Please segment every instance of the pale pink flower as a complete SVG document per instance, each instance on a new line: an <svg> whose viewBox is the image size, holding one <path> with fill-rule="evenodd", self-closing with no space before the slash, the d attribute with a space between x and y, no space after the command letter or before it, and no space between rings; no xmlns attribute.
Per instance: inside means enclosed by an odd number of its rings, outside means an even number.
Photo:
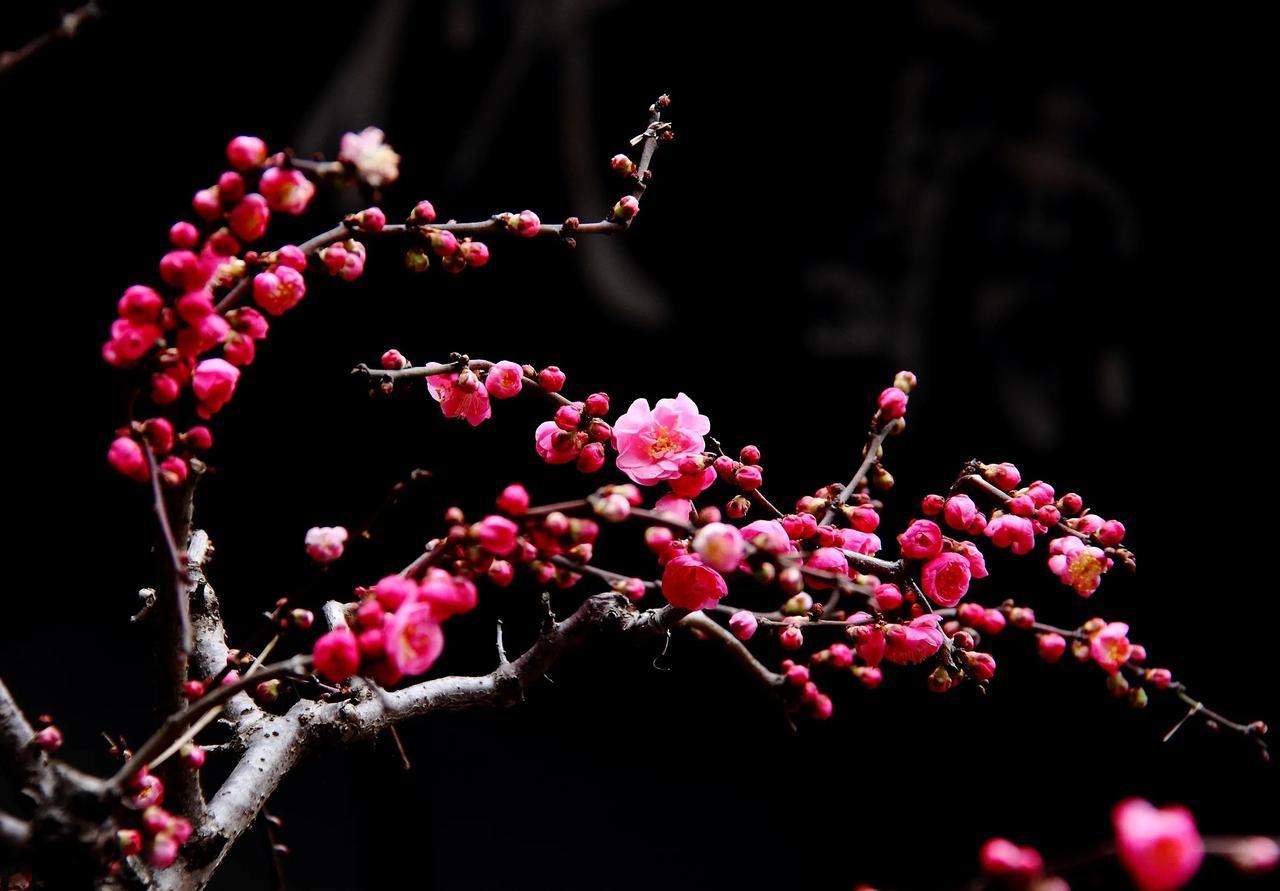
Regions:
<svg viewBox="0 0 1280 891"><path fill-rule="evenodd" d="M698 413L696 404L681 392L675 399L660 399L652 410L645 398L636 399L625 414L613 425L614 443L618 453L617 466L636 483L646 485L678 478L681 459L704 451L704 437L710 430L709 418Z"/></svg>
<svg viewBox="0 0 1280 891"><path fill-rule="evenodd" d="M400 156L385 141L385 135L381 129L374 127L367 127L359 133L349 132L342 136L338 159L354 166L359 176L370 186L377 189L398 179Z"/></svg>
<svg viewBox="0 0 1280 891"><path fill-rule="evenodd" d="M1049 568L1058 577L1062 584L1070 586L1081 596L1089 597L1098 589L1103 574L1111 568L1113 562L1102 549L1087 545L1079 538L1072 536L1064 536L1050 542Z"/></svg>
<svg viewBox="0 0 1280 891"><path fill-rule="evenodd" d="M458 386L459 373L452 373L429 376L427 381L429 394L440 404L445 416L449 418L464 417L472 426L476 426L491 416L489 393L485 388L477 383L469 389Z"/></svg>
<svg viewBox="0 0 1280 891"><path fill-rule="evenodd" d="M444 644L443 632L435 616L431 603L414 601L403 604L392 616L385 628L385 646L387 659L396 670L405 675L416 675L427 671L440 655Z"/></svg>
<svg viewBox="0 0 1280 891"><path fill-rule="evenodd" d="M338 559L343 555L345 544L348 538L348 532L342 525L332 527L312 527L305 534L305 547L309 556L318 563L329 563Z"/></svg>
<svg viewBox="0 0 1280 891"><path fill-rule="evenodd" d="M702 559L705 564L722 573L731 572L739 566L744 554L744 542L740 532L736 527L723 523L710 523L698 530L692 541L693 549Z"/></svg>
<svg viewBox="0 0 1280 891"><path fill-rule="evenodd" d="M1111 622L1090 637L1090 655L1098 665L1110 674L1116 674L1132 655L1132 645L1128 639L1129 625L1121 622Z"/></svg>
<svg viewBox="0 0 1280 891"><path fill-rule="evenodd" d="M1157 808L1145 800L1132 798L1117 804L1112 815L1119 859L1140 891L1170 891L1183 887L1195 876L1204 858L1204 844L1191 813L1182 806Z"/></svg>

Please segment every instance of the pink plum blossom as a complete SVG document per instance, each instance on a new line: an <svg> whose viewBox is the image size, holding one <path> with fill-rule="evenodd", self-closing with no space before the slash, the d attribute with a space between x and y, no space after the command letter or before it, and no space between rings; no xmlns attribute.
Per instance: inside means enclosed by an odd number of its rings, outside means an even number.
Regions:
<svg viewBox="0 0 1280 891"><path fill-rule="evenodd" d="M267 312L273 315L279 315L296 306L306 294L306 285L304 277L298 270L286 265L279 265L274 270L258 273L253 279L253 294L255 302Z"/></svg>
<svg viewBox="0 0 1280 891"><path fill-rule="evenodd" d="M1024 555L1034 548L1034 528L1030 520L1010 514L1004 514L990 521L985 528L984 533L999 548L1009 548L1015 555Z"/></svg>
<svg viewBox="0 0 1280 891"><path fill-rule="evenodd" d="M360 178L373 188L378 189L398 179L400 156L385 141L385 135L381 129L368 126L359 133L349 132L344 134L340 143L339 159L355 168Z"/></svg>
<svg viewBox="0 0 1280 891"><path fill-rule="evenodd" d="M416 675L427 671L434 663L442 651L444 643L443 633L430 603L414 601L403 604L392 616L385 628L384 643L387 661L402 675Z"/></svg>
<svg viewBox="0 0 1280 891"><path fill-rule="evenodd" d="M466 613L475 608L478 600L476 586L468 579L455 577L440 568L432 568L419 586L417 599L431 606L433 614L439 622L452 616Z"/></svg>
<svg viewBox="0 0 1280 891"><path fill-rule="evenodd" d="M535 433L535 448L539 456L549 464L563 464L575 461L582 450L574 435L562 430L555 421L545 421L537 427Z"/></svg>
<svg viewBox="0 0 1280 891"><path fill-rule="evenodd" d="M510 519L497 515L489 515L471 527L471 533L483 549L499 557L505 557L515 549L519 527Z"/></svg>
<svg viewBox="0 0 1280 891"><path fill-rule="evenodd" d="M810 555L805 564L807 568L822 572L847 576L849 572L849 563L843 552L837 548L818 548ZM835 583L810 577L809 584L816 589L830 589Z"/></svg>
<svg viewBox="0 0 1280 891"><path fill-rule="evenodd" d="M723 523L711 523L702 527L693 538L692 547L705 564L722 573L732 572L741 563L744 553L744 542L741 534L736 527Z"/></svg>
<svg viewBox="0 0 1280 891"><path fill-rule="evenodd" d="M1079 538L1068 535L1053 540L1050 544L1049 568L1058 577L1062 584L1070 586L1082 597L1089 597L1098 589L1103 574L1111 568L1113 562L1102 549L1087 545Z"/></svg>
<svg viewBox="0 0 1280 891"><path fill-rule="evenodd" d="M452 372L447 374L431 375L427 380L429 395L439 403L446 418L462 418L475 427L491 416L489 393L484 387L475 382L470 388L459 385L460 373Z"/></svg>
<svg viewBox="0 0 1280 891"><path fill-rule="evenodd" d="M523 385L523 367L514 362L505 360L496 363L488 370L485 381L485 386L491 396L500 399L512 398L520 393Z"/></svg>
<svg viewBox="0 0 1280 891"><path fill-rule="evenodd" d="M643 485L653 485L662 480L669 480L678 478L681 459L704 451L704 437L710 430L709 418L698 413L697 405L684 393L680 393L676 398L659 400L652 410L645 398L635 399L628 411L613 424L614 444L618 452L617 467L637 483Z"/></svg>
<svg viewBox="0 0 1280 891"><path fill-rule="evenodd" d="M786 553L793 549L793 545L785 527L778 520L757 520L746 525L741 530L744 540L763 550L776 555Z"/></svg>
<svg viewBox="0 0 1280 891"><path fill-rule="evenodd" d="M715 570L704 564L701 558L694 554L686 554L673 559L666 565L662 580L662 591L667 600L675 606L691 610L714 608L727 593L727 586L722 576Z"/></svg>
<svg viewBox="0 0 1280 891"><path fill-rule="evenodd" d="M947 552L934 557L925 564L921 571L921 586L925 594L936 604L943 607L953 607L964 597L968 590L972 573L969 561L964 555L953 552Z"/></svg>
<svg viewBox="0 0 1280 891"><path fill-rule="evenodd" d="M739 610L732 615L729 620L729 627L734 636L740 640L749 640L756 633L758 626L758 620L754 613L746 610Z"/></svg>
<svg viewBox="0 0 1280 891"><path fill-rule="evenodd" d="M329 563L338 559L343 555L345 544L348 538L348 532L342 525L332 527L312 527L305 534L305 547L309 556L318 563Z"/></svg>
<svg viewBox="0 0 1280 891"><path fill-rule="evenodd" d="M137 482L146 482L150 477L149 463L143 447L134 439L128 436L121 436L112 441L108 454L108 463L119 473Z"/></svg>
<svg viewBox="0 0 1280 891"><path fill-rule="evenodd" d="M961 541L955 544L956 552L964 556L969 561L971 576L976 579L984 578L989 575L983 554L974 543L967 541Z"/></svg>
<svg viewBox="0 0 1280 891"><path fill-rule="evenodd" d="M882 547L881 540L877 535L854 528L837 530L838 544L842 549L856 553L869 556L877 553Z"/></svg>
<svg viewBox="0 0 1280 891"><path fill-rule="evenodd" d="M1128 639L1129 625L1121 622L1110 622L1090 637L1090 655L1098 665L1110 674L1116 674L1132 655L1133 647Z"/></svg>
<svg viewBox="0 0 1280 891"><path fill-rule="evenodd" d="M1175 806L1157 808L1145 800L1133 798L1118 803L1112 814L1119 859L1140 891L1171 891L1185 886L1198 871L1205 855L1204 844L1191 813L1185 807Z"/></svg>
<svg viewBox="0 0 1280 891"><path fill-rule="evenodd" d="M360 657L356 637L349 629L341 628L329 632L318 639L313 647L313 658L316 672L331 682L339 682L356 673L360 664Z"/></svg>
<svg viewBox="0 0 1280 891"><path fill-rule="evenodd" d="M905 625L889 625L884 632L884 658L898 664L916 664L937 652L944 642L945 636L940 627L942 616L932 613L915 618Z"/></svg>
<svg viewBox="0 0 1280 891"><path fill-rule="evenodd" d="M942 547L942 531L934 521L921 519L913 521L906 530L899 537L901 552L903 556L912 559L929 559L938 555Z"/></svg>
<svg viewBox="0 0 1280 891"><path fill-rule="evenodd" d="M198 401L196 412L203 418L208 418L223 408L233 395L240 375L240 370L226 360L216 358L202 360L196 367L192 380L192 389Z"/></svg>
<svg viewBox="0 0 1280 891"><path fill-rule="evenodd" d="M668 494L658 499L654 507L655 512L669 515L681 521L687 521L693 511L693 503L689 499L680 497L674 494Z"/></svg>
<svg viewBox="0 0 1280 891"><path fill-rule="evenodd" d="M945 521L951 528L962 531L966 530L973 521L977 513L977 507L969 496L962 494L958 494L946 499L943 513Z"/></svg>
<svg viewBox="0 0 1280 891"><path fill-rule="evenodd" d="M298 169L285 169L278 167L272 167L263 172L259 186L261 192L271 210L296 216L303 214L315 193L317 187Z"/></svg>

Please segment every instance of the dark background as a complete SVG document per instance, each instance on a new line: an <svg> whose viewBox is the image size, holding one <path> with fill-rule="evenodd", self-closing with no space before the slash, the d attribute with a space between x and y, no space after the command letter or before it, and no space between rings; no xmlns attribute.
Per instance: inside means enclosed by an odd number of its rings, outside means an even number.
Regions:
<svg viewBox="0 0 1280 891"><path fill-rule="evenodd" d="M619 404L688 391L728 446L760 445L770 494L783 502L850 473L874 397L901 366L920 374L906 435L892 443L887 464L899 481L885 531L907 520L923 494L946 487L965 459L1008 460L1126 523L1143 574L1109 577L1091 603L1081 602L1033 560L996 556L978 599L1025 598L1045 620L1073 626L1095 612L1130 622L1153 656L1226 714L1275 722L1269 360L1271 328L1261 314L1275 173L1249 159L1264 126L1259 81L1236 67L1248 22L1201 21L1183 43L1136 6L935 2L763 8L663 2L383 3L367 5L236 3L122 7L1 81L11 495L0 672L29 712L52 711L67 737L66 757L85 768L110 770L100 730L140 741L154 725L151 640L128 622L138 587L156 581L145 493L110 474L102 455L124 412L122 379L96 358L123 287L152 279L168 226L221 170L223 145L238 132L332 156L342 131L377 123L403 156L402 177L384 199L392 219L424 196L458 219L532 206L547 220L600 214L621 190L605 164L639 130L652 97L669 90L678 141L660 151L642 215L624 240L585 240L577 252L497 239L491 266L456 277L405 274L393 251L373 247L366 277L351 286L315 279L302 306L279 321L216 427L215 472L202 486L198 519L219 545L212 573L233 636L252 633L258 613L284 593L321 602L412 558L451 502L479 514L506 480L526 479L538 502L579 495L591 485L569 469L541 467L528 442L546 407L518 399L477 430L444 420L419 389L371 402L346 372L394 345L419 362L458 352L564 367L573 394L605 389ZM1106 698L1096 669L1041 665L1025 636L994 642L1001 669L989 695L928 696L917 672L894 671L879 692L837 688L835 718L791 734L778 712L718 653L692 642L570 657L516 709L429 718L401 729L414 769L404 774L390 743L313 758L273 798L293 887L587 888L944 885L968 880L981 839L1001 833L1063 858L1106 838L1108 806L1130 793L1191 805L1206 833L1280 832L1276 774L1246 742L1192 726L1160 745L1181 711L1162 699L1140 714ZM441 672L489 671L494 617L505 614L513 647L532 633L531 586L483 592L480 610L451 624ZM310 524L359 525L413 467L433 470L330 575L317 578L300 545ZM273 881L261 833L239 843L215 887L268 889ZM270 244L302 238L358 205L356 196L322 191L306 222L271 228ZM53 22L53 4L25 4L6 15L2 44L14 47ZM624 539L601 558L642 568L640 547ZM1104 869L1072 884L1106 888L1118 875ZM1200 886L1221 887L1228 874L1206 868Z"/></svg>

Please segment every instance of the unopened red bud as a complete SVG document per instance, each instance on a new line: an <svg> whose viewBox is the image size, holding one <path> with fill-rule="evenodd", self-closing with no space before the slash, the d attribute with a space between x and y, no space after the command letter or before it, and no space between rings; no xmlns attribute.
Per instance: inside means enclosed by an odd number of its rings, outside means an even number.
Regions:
<svg viewBox="0 0 1280 891"><path fill-rule="evenodd" d="M546 516L543 522L544 527L548 533L554 536L563 536L569 529L569 519L565 514L559 511L553 511Z"/></svg>
<svg viewBox="0 0 1280 891"><path fill-rule="evenodd" d="M1148 704L1148 695L1145 689L1141 687L1137 687L1129 690L1128 695L1128 701L1131 706L1138 709L1145 708Z"/></svg>
<svg viewBox="0 0 1280 891"><path fill-rule="evenodd" d="M1109 693L1118 698L1128 694L1130 686L1126 678L1122 673L1117 672L1107 676L1107 688Z"/></svg>
<svg viewBox="0 0 1280 891"><path fill-rule="evenodd" d="M576 461L576 465L579 471L585 473L593 473L600 470L605 465L606 457L604 443L594 442L583 447L580 452Z"/></svg>
<svg viewBox="0 0 1280 891"><path fill-rule="evenodd" d="M530 210L525 210L517 214L510 215L507 219L507 225L511 232L520 237L530 238L536 236L541 226L540 220L537 214Z"/></svg>
<svg viewBox="0 0 1280 891"><path fill-rule="evenodd" d="M1163 668L1154 668L1146 671L1145 676L1146 681L1155 689L1165 689L1169 687L1172 682L1172 676L1170 670Z"/></svg>
<svg viewBox="0 0 1280 891"><path fill-rule="evenodd" d="M264 704L270 704L275 702L279 699L281 683L278 679L272 679L258 684L255 689L255 699Z"/></svg>
<svg viewBox="0 0 1280 891"><path fill-rule="evenodd" d="M974 638L968 631L958 630L951 637L953 643L956 648L967 651L973 649L974 645Z"/></svg>
<svg viewBox="0 0 1280 891"><path fill-rule="evenodd" d="M621 153L614 156L610 162L610 166L613 171L623 176L630 176L636 171L636 164L627 156Z"/></svg>
<svg viewBox="0 0 1280 891"><path fill-rule="evenodd" d="M410 361L399 351L395 349L390 349L382 354L380 361L382 368L389 370L397 370L409 367Z"/></svg>
<svg viewBox="0 0 1280 891"><path fill-rule="evenodd" d="M1083 501L1081 496L1075 493L1067 493L1058 500L1057 505L1062 513L1069 516L1076 516L1083 508Z"/></svg>
<svg viewBox="0 0 1280 891"><path fill-rule="evenodd" d="M60 748L63 744L63 735L58 727L50 724L34 734L33 741L35 746L45 752L53 752Z"/></svg>
<svg viewBox="0 0 1280 891"><path fill-rule="evenodd" d="M143 838L141 833L134 829L123 829L116 832L116 840L118 848L122 857L131 857L141 853L143 846Z"/></svg>
<svg viewBox="0 0 1280 891"><path fill-rule="evenodd" d="M463 241L459 246L459 253L469 266L478 268L488 264L490 257L488 246L481 242L468 240Z"/></svg>
<svg viewBox="0 0 1280 891"><path fill-rule="evenodd" d="M780 643L784 649L793 650L799 649L803 644L804 641L802 632L798 626L793 624L788 626L781 634L779 639Z"/></svg>
<svg viewBox="0 0 1280 891"><path fill-rule="evenodd" d="M934 516L943 511L946 501L941 495L933 494L928 494L922 501L921 509L927 516Z"/></svg>
<svg viewBox="0 0 1280 891"><path fill-rule="evenodd" d="M436 212L431 202L426 200L422 200L417 203L410 214L409 223L428 223L433 222L436 218Z"/></svg>
<svg viewBox="0 0 1280 891"><path fill-rule="evenodd" d="M613 207L611 213L611 218L623 222L628 222L634 219L639 211L639 202L634 196L628 195L621 198Z"/></svg>
<svg viewBox="0 0 1280 891"><path fill-rule="evenodd" d="M465 523L465 515L461 508L456 506L451 506L446 511L444 515L444 520L446 524L451 526Z"/></svg>
<svg viewBox="0 0 1280 891"><path fill-rule="evenodd" d="M206 760L206 753L203 747L194 743L187 743L180 750L179 754L186 765L194 769L198 769L202 767Z"/></svg>
<svg viewBox="0 0 1280 891"><path fill-rule="evenodd" d="M883 672L879 667L859 666L855 666L852 670L858 681L867 689L875 689L879 687L883 680Z"/></svg>
<svg viewBox="0 0 1280 891"><path fill-rule="evenodd" d="M727 456L719 456L714 461L713 465L720 479L730 482L733 478L735 469L737 465L733 460Z"/></svg>
<svg viewBox="0 0 1280 891"><path fill-rule="evenodd" d="M429 231L428 237L429 242L436 255L442 258L454 256L458 249L458 240L450 231L434 229Z"/></svg>
<svg viewBox="0 0 1280 891"><path fill-rule="evenodd" d="M204 682L197 680L189 680L183 683L183 691L184 697L190 701L194 701L200 699L205 693L205 686Z"/></svg>
<svg viewBox="0 0 1280 891"><path fill-rule="evenodd" d="M587 397L583 405L583 412L587 415L593 417L602 417L608 414L610 406L609 396L603 393L596 393Z"/></svg>
<svg viewBox="0 0 1280 891"><path fill-rule="evenodd" d="M291 611L290 618L293 626L301 630L306 630L312 627L315 618L314 613L310 610L298 608Z"/></svg>
<svg viewBox="0 0 1280 891"><path fill-rule="evenodd" d="M539 385L544 391L555 393L560 391L564 385L566 380L566 376L558 367L550 366L543 369L538 373L537 377Z"/></svg>
<svg viewBox="0 0 1280 891"><path fill-rule="evenodd" d="M725 506L725 510L729 517L736 519L740 519L746 516L750 507L750 501L746 496L738 495L729 501Z"/></svg>
<svg viewBox="0 0 1280 891"><path fill-rule="evenodd" d="M744 445L740 451L739 459L744 464L752 465L759 464L761 457L760 449L756 446L752 445Z"/></svg>
<svg viewBox="0 0 1280 891"><path fill-rule="evenodd" d="M803 575L801 571L798 567L792 566L784 569L778 573L777 582L781 590L788 595L796 595L803 589L804 581Z"/></svg>
<svg viewBox="0 0 1280 891"><path fill-rule="evenodd" d="M741 488L747 491L753 491L759 488L762 484L762 472L758 466L754 465L740 465L734 474L734 482Z"/></svg>
<svg viewBox="0 0 1280 891"><path fill-rule="evenodd" d="M1035 615L1033 610L1027 607L1014 607L1009 612L1008 620L1014 627L1026 630L1031 628L1035 622Z"/></svg>

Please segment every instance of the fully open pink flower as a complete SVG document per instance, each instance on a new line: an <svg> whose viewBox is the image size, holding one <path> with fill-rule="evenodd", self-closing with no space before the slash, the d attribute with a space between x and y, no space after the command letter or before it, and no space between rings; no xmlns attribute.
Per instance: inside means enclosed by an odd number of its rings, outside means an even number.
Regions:
<svg viewBox="0 0 1280 891"><path fill-rule="evenodd" d="M943 607L954 607L966 594L970 584L971 570L969 561L964 555L954 552L947 552L934 557L925 564L921 572L921 586L925 594L936 604Z"/></svg>
<svg viewBox="0 0 1280 891"><path fill-rule="evenodd" d="M683 458L701 453L704 449L704 437L710 430L709 418L698 413L697 405L681 392L675 399L660 399L652 410L645 398L636 399L627 411L613 426L614 444L618 452L617 467L635 482L644 485L653 485L662 480L671 480L680 476L680 463Z"/></svg>
<svg viewBox="0 0 1280 891"><path fill-rule="evenodd" d="M697 555L687 554L675 558L667 563L662 580L662 591L667 600L675 606L691 610L714 608L727 593L727 586L722 576L712 568L705 565Z"/></svg>
<svg viewBox="0 0 1280 891"><path fill-rule="evenodd" d="M1119 858L1140 891L1170 891L1183 887L1194 877L1204 858L1204 845L1192 815L1186 808L1176 806L1157 808L1145 800L1134 798L1118 803L1112 814Z"/></svg>
<svg viewBox="0 0 1280 891"><path fill-rule="evenodd" d="M428 377L428 390L433 399L440 403L444 415L449 418L464 417L472 426L476 426L491 416L489 394L485 387L476 382L469 390L458 385L459 373L449 373Z"/></svg>
<svg viewBox="0 0 1280 891"><path fill-rule="evenodd" d="M1111 622L1090 637L1090 655L1098 665L1110 674L1115 674L1129 660L1133 648L1127 637L1129 626L1121 622Z"/></svg>
<svg viewBox="0 0 1280 891"><path fill-rule="evenodd" d="M1112 567L1113 562L1102 549L1087 545L1080 539L1074 536L1064 536L1050 542L1049 567L1063 584L1070 586L1083 597L1089 597L1097 590L1103 574Z"/></svg>
<svg viewBox="0 0 1280 891"><path fill-rule="evenodd" d="M945 637L939 626L943 618L933 612L914 619L906 625L889 625L885 632L885 647L884 658L898 664L912 664L920 662L937 652L943 644Z"/></svg>
<svg viewBox="0 0 1280 891"><path fill-rule="evenodd" d="M418 601L404 603L392 616L385 628L384 636L387 660L400 672L406 675L420 674L428 670L440 655L444 645L443 632L434 614L432 604Z"/></svg>

